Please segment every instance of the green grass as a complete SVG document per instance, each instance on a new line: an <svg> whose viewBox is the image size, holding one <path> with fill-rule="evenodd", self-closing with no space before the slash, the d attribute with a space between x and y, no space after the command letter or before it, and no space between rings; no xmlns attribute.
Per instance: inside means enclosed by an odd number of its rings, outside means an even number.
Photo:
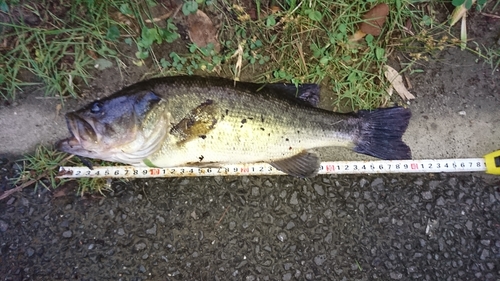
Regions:
<svg viewBox="0 0 500 281"><path fill-rule="evenodd" d="M469 49L469 50L477 55L479 59L482 59L485 64L489 65L492 69L492 73L493 73L499 69L500 65L500 48L488 48L482 45L480 45L476 43L476 47L473 49Z"/></svg>
<svg viewBox="0 0 500 281"><path fill-rule="evenodd" d="M193 45L186 46L185 52L172 52L163 57L153 52L153 46L173 42L180 37L171 18L160 24L146 23L152 20L151 10L159 6L154 1L88 0L76 0L69 8L65 19L48 12L43 15L49 18L34 28L18 22L4 25L10 30L5 36L18 42L10 46L0 60L0 88L4 99L14 99L23 86L32 85L33 82L21 80L23 70L32 73L45 88L45 94L52 96L78 96L78 86L86 84L91 78L87 71L98 58L113 62L124 56L131 56L142 65L147 58L152 58L152 75L192 74L202 72L212 72L225 76L240 76L253 80L271 82L283 81L323 83L329 91L337 96L333 103L334 108L347 105L351 108L374 108L386 101L385 84L381 66L387 62L387 55L391 50L388 46L404 34L401 30L407 19L417 22L419 18L407 0L387 0L392 12L381 36L364 38L358 45L349 44L348 39L356 30L363 14L374 5L375 1L332 1L326 0L304 1L283 1L275 13L271 13L257 0L258 19L251 20L247 12L234 1L226 0L215 5L208 1L186 1L182 8L183 13L188 14L202 7L213 13L224 15L220 39L224 51L216 54L212 47L198 48ZM138 50L133 54L119 54L115 44L123 41ZM22 8L39 12L40 7L23 4ZM238 55L242 61L241 69L236 69ZM0 5L5 12L9 12L9 5Z"/></svg>
<svg viewBox="0 0 500 281"><path fill-rule="evenodd" d="M14 100L23 87L34 85L43 85L46 96L77 97L80 92L77 86L88 84L90 77L88 71L94 65L97 58L114 61L120 60L119 55L125 56L129 54L120 54L115 44L123 37L131 44L136 44L139 50L136 54L139 58L148 52L153 42L160 43L164 40L168 42L176 39L178 34L172 31L172 26L162 29L153 24L151 28L146 27L144 15L151 6L140 1L128 1L80 0L58 3L65 11L64 15L55 15L50 10L44 11L44 6L57 1L44 0L34 4L28 3L11 6L3 0L0 0L0 9L2 13L10 16L10 22L0 24L0 31L6 45L1 47L0 66L0 93L3 99ZM23 18L12 16L19 10L30 11L38 17L42 19L40 25L30 26L24 22ZM124 18L129 17L139 22L143 32L138 33L130 26L113 18L120 11ZM34 81L30 81L28 73L35 77Z"/></svg>
<svg viewBox="0 0 500 281"><path fill-rule="evenodd" d="M25 156L23 159L19 160L22 164L23 169L17 178L12 179L12 184L16 187L0 195L0 200L9 196L13 192L22 190L23 188L34 184L35 190L39 188L45 188L50 190L55 189L69 183L71 181L76 181L77 189L76 194L82 196L87 193L93 193L98 192L102 194L105 190L109 190L110 185L107 179L103 178L91 178L63 179L57 178L58 170L59 166L65 165L72 166L83 166L82 162L76 157L69 156L65 153L55 150L52 147L38 146L34 154ZM97 164L104 165L112 165L114 164L101 161Z"/></svg>
<svg viewBox="0 0 500 281"><path fill-rule="evenodd" d="M205 50L190 47L188 54L171 53L169 57L162 59L160 75L189 74L197 73L200 69L238 78L263 82L273 82L290 81L295 83L308 82L322 83L324 91L335 97L332 107L338 109L374 108L386 103L388 99L386 91L387 87L382 67L387 61L387 57L401 37L405 35L403 26L410 19L417 27L421 21L421 13L413 8L409 1L399 0L385 1L391 6L391 13L381 36L375 37L370 35L354 44L349 42L349 37L355 32L363 14L374 5L374 1L337 1L317 0L315 1L287 1L280 7L277 13L261 13L258 19L251 21L243 8L232 5L232 1L224 1L223 6L233 8L228 16L221 7L213 7L225 15L220 40L225 47L225 52L218 54ZM242 47L239 53L244 62L240 73L236 67L238 46Z"/></svg>

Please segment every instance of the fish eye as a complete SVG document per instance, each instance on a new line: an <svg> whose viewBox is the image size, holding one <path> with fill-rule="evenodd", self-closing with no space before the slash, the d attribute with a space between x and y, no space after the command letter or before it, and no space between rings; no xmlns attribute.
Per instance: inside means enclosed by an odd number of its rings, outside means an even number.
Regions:
<svg viewBox="0 0 500 281"><path fill-rule="evenodd" d="M93 113L99 113L102 108L102 106L103 106L101 102L94 102L91 107L90 111Z"/></svg>

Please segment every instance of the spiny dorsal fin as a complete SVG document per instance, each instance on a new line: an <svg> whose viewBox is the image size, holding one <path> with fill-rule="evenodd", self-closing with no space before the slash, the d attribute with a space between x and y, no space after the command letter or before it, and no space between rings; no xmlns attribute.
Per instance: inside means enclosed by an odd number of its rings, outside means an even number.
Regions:
<svg viewBox="0 0 500 281"><path fill-rule="evenodd" d="M314 107L317 107L320 99L320 88L318 84L301 84L297 86L295 84L285 83L274 83L272 84L267 84L263 87L265 88L274 90L278 93L284 95L282 97L293 98L306 103Z"/></svg>

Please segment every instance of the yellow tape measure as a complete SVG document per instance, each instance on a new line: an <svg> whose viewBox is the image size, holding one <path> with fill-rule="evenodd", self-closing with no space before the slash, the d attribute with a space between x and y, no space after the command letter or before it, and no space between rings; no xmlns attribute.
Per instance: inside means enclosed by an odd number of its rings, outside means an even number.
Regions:
<svg viewBox="0 0 500 281"><path fill-rule="evenodd" d="M500 175L500 150L498 150L484 156L486 168L486 173L496 175Z"/></svg>
<svg viewBox="0 0 500 281"><path fill-rule="evenodd" d="M346 161L322 162L318 174L369 174L392 173L445 173L468 172L484 172L495 175L500 175L500 150L488 154L481 158L445 159L407 160L384 160L362 161ZM105 166L95 167L91 170L86 167L60 167L58 178L65 178L93 177L114 178L148 178L171 177L227 176L256 175L284 175L284 173L267 164L261 163L254 163L252 164L243 164L229 165L213 168L189 167L156 168L146 167L120 166Z"/></svg>

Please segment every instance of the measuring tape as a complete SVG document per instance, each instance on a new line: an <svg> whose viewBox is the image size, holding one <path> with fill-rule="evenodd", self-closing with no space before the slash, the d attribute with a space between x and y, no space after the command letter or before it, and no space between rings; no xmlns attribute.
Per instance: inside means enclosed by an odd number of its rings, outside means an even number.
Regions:
<svg viewBox="0 0 500 281"><path fill-rule="evenodd" d="M500 149L481 158L445 159L415 160L385 160L363 161L346 161L322 162L318 174L369 174L392 173L417 173L468 172L484 172L496 175L500 175ZM171 177L228 176L255 175L284 175L286 174L267 164L258 163L256 164L245 164L229 165L216 168L183 167L167 168L138 167L132 166L109 166L95 167L91 170L86 167L60 167L58 178L66 178L96 177L113 178L148 178Z"/></svg>

